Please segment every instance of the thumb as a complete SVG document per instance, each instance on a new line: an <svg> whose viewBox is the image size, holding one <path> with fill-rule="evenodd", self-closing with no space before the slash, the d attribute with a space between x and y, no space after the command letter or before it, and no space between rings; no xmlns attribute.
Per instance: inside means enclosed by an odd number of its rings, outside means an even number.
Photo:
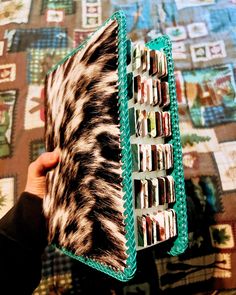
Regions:
<svg viewBox="0 0 236 295"><path fill-rule="evenodd" d="M59 154L57 150L52 151L54 152L46 152L40 155L35 161L30 164L28 173L29 173L31 177L36 177L45 176L47 172L51 169L58 163L59 159Z"/></svg>

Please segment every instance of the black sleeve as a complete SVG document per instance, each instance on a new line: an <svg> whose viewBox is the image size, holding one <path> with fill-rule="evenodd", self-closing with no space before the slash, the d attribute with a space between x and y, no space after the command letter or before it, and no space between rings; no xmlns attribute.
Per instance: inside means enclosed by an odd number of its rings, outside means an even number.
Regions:
<svg viewBox="0 0 236 295"><path fill-rule="evenodd" d="M34 195L24 192L20 197L16 204L0 221L0 286L1 294L6 295L17 294L26 295L31 294L40 282L41 274L41 256L47 244L47 234L45 222L42 212L42 199Z"/></svg>

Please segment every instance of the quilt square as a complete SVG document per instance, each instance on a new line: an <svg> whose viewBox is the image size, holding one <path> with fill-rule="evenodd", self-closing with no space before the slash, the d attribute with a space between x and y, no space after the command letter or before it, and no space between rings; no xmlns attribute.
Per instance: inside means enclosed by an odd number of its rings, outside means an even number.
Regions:
<svg viewBox="0 0 236 295"><path fill-rule="evenodd" d="M173 58L175 60L183 60L187 59L187 50L184 42L173 42L172 44L172 48L173 52L172 50Z"/></svg>
<svg viewBox="0 0 236 295"><path fill-rule="evenodd" d="M210 55L209 48L207 43L202 43L200 44L190 45L190 49L193 62L199 62L206 61L210 60Z"/></svg>
<svg viewBox="0 0 236 295"><path fill-rule="evenodd" d="M48 9L46 12L46 21L49 23L62 23L64 20L64 10L58 10L52 9Z"/></svg>
<svg viewBox="0 0 236 295"><path fill-rule="evenodd" d="M224 192L236 190L236 141L231 141L233 142L229 142L221 143L219 145L219 150L215 152L214 151L214 155L217 166L221 181L222 189Z"/></svg>
<svg viewBox="0 0 236 295"><path fill-rule="evenodd" d="M65 12L65 14L73 14L74 12L74 1L72 0L42 0L41 12L42 14L48 9L55 9L64 10Z"/></svg>
<svg viewBox="0 0 236 295"><path fill-rule="evenodd" d="M92 1L82 0L82 27L85 28L96 28L101 25L102 21L102 13L101 2L100 0L96 0Z"/></svg>
<svg viewBox="0 0 236 295"><path fill-rule="evenodd" d="M205 153L213 152L217 150L218 148L218 142L215 131L213 128L201 129L203 128L193 128L190 122L180 122L181 141L184 153L192 152Z"/></svg>
<svg viewBox="0 0 236 295"><path fill-rule="evenodd" d="M2 218L11 208L14 205L15 185L14 177L8 177L4 178L0 178L0 218Z"/></svg>
<svg viewBox="0 0 236 295"><path fill-rule="evenodd" d="M7 40L7 52L19 52L24 51L31 48L37 49L50 48L64 48L68 46L67 31L65 28L57 27L46 27L48 28L32 29L19 29L9 30L5 33L5 37Z"/></svg>
<svg viewBox="0 0 236 295"><path fill-rule="evenodd" d="M14 112L16 101L16 90L10 90L8 91L0 91L0 158L9 157L11 156L12 148L12 140L14 117Z"/></svg>
<svg viewBox="0 0 236 295"><path fill-rule="evenodd" d="M201 22L196 22L192 23L187 26L188 32L190 38L197 38L202 37L208 35L208 30L206 24L207 23Z"/></svg>
<svg viewBox="0 0 236 295"><path fill-rule="evenodd" d="M11 82L15 80L16 76L16 64L4 64L0 65L0 83L9 82Z"/></svg>
<svg viewBox="0 0 236 295"><path fill-rule="evenodd" d="M0 9L0 26L2 25L6 25L10 23L16 23L18 24L23 23L27 23L30 11L31 4L31 0L23 0L25 1L19 0L14 0L10 1L0 1L1 2Z"/></svg>
<svg viewBox="0 0 236 295"><path fill-rule="evenodd" d="M204 214L206 219L205 222L208 218L208 214L212 215L212 213L217 213L222 211L222 204L220 195L221 191L219 179L215 176L201 176L197 177L193 177L190 179L185 181L186 183L186 192L191 199L192 199L195 204L195 208L192 208L192 217L195 213L200 215ZM191 222L189 225L191 229ZM188 217L191 219L191 216Z"/></svg>
<svg viewBox="0 0 236 295"><path fill-rule="evenodd" d="M214 42L210 42L209 45L208 45L211 58L212 59L220 58L224 58L226 57L226 53L225 44L223 40L221 40Z"/></svg>
<svg viewBox="0 0 236 295"><path fill-rule="evenodd" d="M26 130L30 129L39 128L43 128L44 126L44 87L42 86L33 85L29 85L28 92L26 99L25 114L24 127Z"/></svg>
<svg viewBox="0 0 236 295"><path fill-rule="evenodd" d="M172 290L175 288L183 286L188 282L188 284L198 283L203 282L212 278L214 273L215 261L215 254L216 253L202 256L194 258L185 259L181 259L177 256L178 257L169 257L161 259L156 259L156 264L159 276L158 275L160 289L164 291Z"/></svg>
<svg viewBox="0 0 236 295"><path fill-rule="evenodd" d="M71 271L72 263L72 258L64 254L60 251L51 246L47 246L45 250L44 257L42 264L43 268L42 271L42 275L44 278L48 277L54 273L59 274L57 275L68 273ZM52 262L49 266L48 261Z"/></svg>
<svg viewBox="0 0 236 295"><path fill-rule="evenodd" d="M214 270L214 278L224 279L225 278L231 278L233 273L232 271L234 268L232 264L233 260L232 259L232 254L230 253L216 253L216 261L219 263L216 263L216 266Z"/></svg>
<svg viewBox="0 0 236 295"><path fill-rule="evenodd" d="M176 26L174 27L167 27L166 30L166 34L169 35L170 39L173 41L179 41L183 40L187 38L187 34L186 30L184 26Z"/></svg>
<svg viewBox="0 0 236 295"><path fill-rule="evenodd" d="M4 52L4 41L0 41L0 56L2 56Z"/></svg>
<svg viewBox="0 0 236 295"><path fill-rule="evenodd" d="M190 71L184 71L183 75L185 83L185 89L191 118L194 126L197 127L209 127L236 121L236 106L235 102L236 98L236 87L232 65L228 64L209 68Z"/></svg>
<svg viewBox="0 0 236 295"><path fill-rule="evenodd" d="M230 224L215 224L217 225L212 225L209 227L212 245L213 247L221 249L229 249L233 248L235 244L234 242L234 238L232 228Z"/></svg>
<svg viewBox="0 0 236 295"><path fill-rule="evenodd" d="M30 84L34 84L43 85L44 83L46 73L69 53L71 52L71 49L67 48L61 48L56 50L48 49L29 49L27 52L27 71L28 83Z"/></svg>

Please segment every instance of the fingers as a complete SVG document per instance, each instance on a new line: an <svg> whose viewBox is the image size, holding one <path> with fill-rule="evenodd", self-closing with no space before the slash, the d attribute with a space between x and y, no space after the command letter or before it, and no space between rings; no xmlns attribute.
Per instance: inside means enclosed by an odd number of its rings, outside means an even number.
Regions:
<svg viewBox="0 0 236 295"><path fill-rule="evenodd" d="M57 150L56 150L52 152L46 152L40 155L35 161L30 164L28 173L29 173L31 177L36 177L45 176L48 171L49 170L56 166L59 160L59 154Z"/></svg>
<svg viewBox="0 0 236 295"><path fill-rule="evenodd" d="M59 152L56 150L52 152L47 152L42 154L33 162L29 165L26 185L25 190L26 191L35 195L42 198L45 196L46 192L46 177L45 177L47 172L56 166L59 161Z"/></svg>

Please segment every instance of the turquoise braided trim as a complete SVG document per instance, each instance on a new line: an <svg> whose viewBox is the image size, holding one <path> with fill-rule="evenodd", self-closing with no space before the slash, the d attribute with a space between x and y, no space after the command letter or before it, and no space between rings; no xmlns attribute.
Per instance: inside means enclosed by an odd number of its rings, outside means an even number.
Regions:
<svg viewBox="0 0 236 295"><path fill-rule="evenodd" d="M127 48L126 40L127 42L126 19L125 14L121 11L114 14L119 24L118 39L118 98L120 121L120 133L121 131L120 139L122 159L122 170L124 198L125 218L126 239L127 241L126 245L128 248L127 252L128 256L127 263L128 266L125 270L122 279L124 282L130 279L134 276L136 269L136 245L134 229L134 213L133 206L132 183L132 159L130 139L129 114L128 109L127 77Z"/></svg>
<svg viewBox="0 0 236 295"><path fill-rule="evenodd" d="M173 208L176 212L177 216L178 235L169 253L175 256L180 254L184 252L188 245L188 234L187 215L186 196L185 191L184 174L182 160L182 150L180 138L179 124L178 107L176 95L176 88L174 72L174 62L172 56L172 45L171 41L167 35L164 35L151 41L146 44L150 49L157 50L163 50L166 55L167 59L168 71L168 78L170 98L171 128L172 126L172 138L169 142L173 144L174 164L174 168L172 174L175 181L176 197L176 202Z"/></svg>
<svg viewBox="0 0 236 295"><path fill-rule="evenodd" d="M105 26L110 20L116 20L118 23L118 99L120 123L120 130L121 134L120 136L121 152L122 156L121 160L122 164L122 175L123 181L122 181L124 196L123 198L124 202L124 207L126 238L127 242L126 243L127 249L126 253L128 257L127 260L127 267L123 270L125 272L117 271L110 267L85 256L78 256L67 250L56 245L51 245L59 249L65 254L88 265L89 266L107 274L123 282L130 280L134 276L136 269L136 245L134 231L134 216L133 207L132 184L132 180L131 176L132 170L132 163L130 139L128 104L127 93L127 66L126 41L127 37L126 26L126 18L123 11L116 12L108 19L104 23L101 27ZM92 36L91 36L83 42L79 47L74 50L50 70L48 73L54 71L57 67L65 62L69 58L85 46Z"/></svg>

